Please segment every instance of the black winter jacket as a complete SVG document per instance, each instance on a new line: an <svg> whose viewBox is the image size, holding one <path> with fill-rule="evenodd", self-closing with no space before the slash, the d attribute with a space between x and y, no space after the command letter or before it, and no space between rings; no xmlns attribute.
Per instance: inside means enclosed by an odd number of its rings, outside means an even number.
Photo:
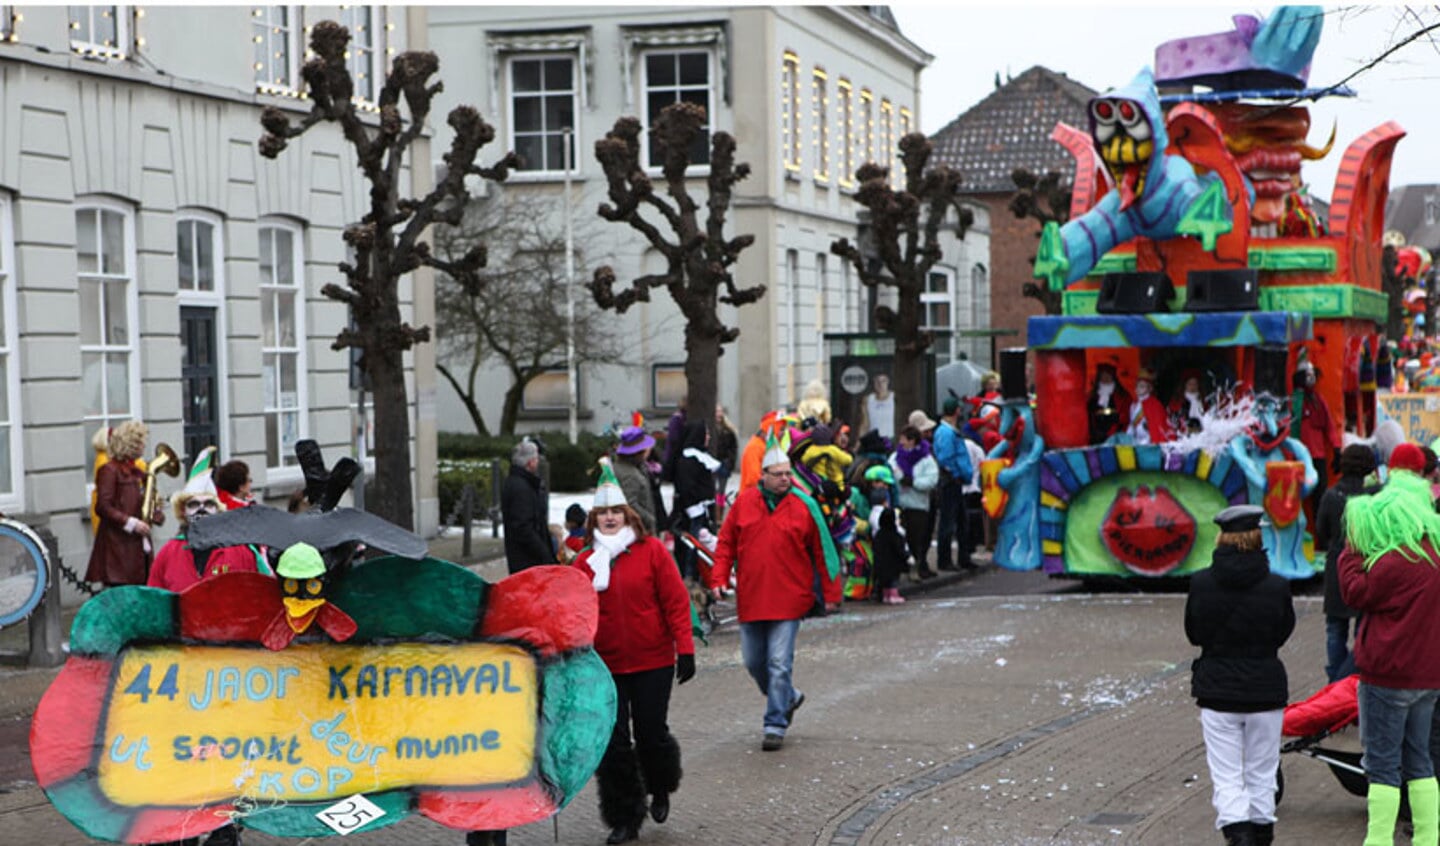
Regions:
<svg viewBox="0 0 1440 846"><path fill-rule="evenodd" d="M1189 641L1203 650L1192 664L1192 693L1200 707L1218 711L1244 713L1274 710L1286 706L1288 699L1288 678L1277 652L1294 630L1295 618L1289 583L1282 577L1271 573L1264 551L1242 552L1228 545L1217 546L1210 569L1192 575L1186 607L1185 628Z"/></svg>
<svg viewBox="0 0 1440 846"><path fill-rule="evenodd" d="M1353 618L1358 616L1358 612L1346 605L1341 597L1338 574L1338 559L1346 544L1344 532L1343 515L1347 497L1372 492L1364 490L1363 479L1351 476L1341 476L1335 484L1324 493L1317 508L1314 533L1316 551L1325 551L1324 590L1323 610L1327 616Z"/></svg>
<svg viewBox="0 0 1440 846"><path fill-rule="evenodd" d="M677 455L674 472L674 506L672 518L677 525L688 525L685 510L695 505L706 504L714 501L716 489L714 474L700 460L683 454L684 449L694 449L705 455L706 428L704 423L693 422L685 424L682 433L682 442L677 445Z"/></svg>
<svg viewBox="0 0 1440 846"><path fill-rule="evenodd" d="M513 466L504 482L501 494L501 505L504 528L504 545L508 571L512 574L536 565L555 563L556 559L548 528L547 497L540 477L520 466Z"/></svg>

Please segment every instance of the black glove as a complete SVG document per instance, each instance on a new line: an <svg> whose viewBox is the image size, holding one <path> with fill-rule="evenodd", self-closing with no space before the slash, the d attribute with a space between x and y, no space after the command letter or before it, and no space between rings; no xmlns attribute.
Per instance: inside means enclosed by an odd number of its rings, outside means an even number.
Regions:
<svg viewBox="0 0 1440 846"><path fill-rule="evenodd" d="M677 683L682 685L693 678L696 672L695 659L693 654L682 654L677 657L676 672Z"/></svg>
<svg viewBox="0 0 1440 846"><path fill-rule="evenodd" d="M1335 449L1337 450L1333 450L1332 466L1332 473L1338 476L1341 472L1341 450Z"/></svg>

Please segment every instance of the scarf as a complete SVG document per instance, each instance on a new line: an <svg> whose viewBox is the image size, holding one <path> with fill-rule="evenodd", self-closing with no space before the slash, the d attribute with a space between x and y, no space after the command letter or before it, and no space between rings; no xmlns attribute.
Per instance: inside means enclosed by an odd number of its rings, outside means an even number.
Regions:
<svg viewBox="0 0 1440 846"><path fill-rule="evenodd" d="M1111 406L1111 399L1117 383L1112 382L1108 384L1097 382L1096 387L1097 405L1102 408L1107 408Z"/></svg>
<svg viewBox="0 0 1440 846"><path fill-rule="evenodd" d="M594 573L592 582L597 593L607 591L610 581L612 561L636 541L636 536L633 529L624 525L618 533L609 536L596 532L593 537L591 554L587 562Z"/></svg>
<svg viewBox="0 0 1440 846"><path fill-rule="evenodd" d="M912 449L897 449L895 456L896 463L904 477L911 477L913 473L913 468L925 458L931 455L932 449L928 442L922 440Z"/></svg>
<svg viewBox="0 0 1440 846"><path fill-rule="evenodd" d="M719 468L722 463L707 453L694 447L688 447L682 451L682 456L690 458L697 461L703 465L708 472L715 473Z"/></svg>
<svg viewBox="0 0 1440 846"><path fill-rule="evenodd" d="M1204 414L1204 407L1203 402L1198 392L1194 393L1186 392L1183 396L1182 406L1188 405L1188 417L1195 418L1203 418Z"/></svg>

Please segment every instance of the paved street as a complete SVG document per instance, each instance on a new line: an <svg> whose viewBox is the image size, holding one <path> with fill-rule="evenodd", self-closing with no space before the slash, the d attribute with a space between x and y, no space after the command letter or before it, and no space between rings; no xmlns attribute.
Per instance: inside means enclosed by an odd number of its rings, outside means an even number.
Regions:
<svg viewBox="0 0 1440 846"><path fill-rule="evenodd" d="M760 752L762 700L740 666L736 632L724 628L700 654L698 677L674 693L671 724L684 749L686 774L667 825L646 825L641 843L892 844L1216 844L1197 710L1188 696L1190 649L1181 631L1182 594L1083 594L1037 575L988 572L893 608L865 604L803 627L795 680L808 697L781 752ZM31 672L1 676L0 769L0 843L89 843L52 810L16 761L26 725L13 719L29 691L38 691L50 674ZM1364 801L1346 794L1321 763L1288 755L1278 843L1358 843L1363 837ZM1298 599L1299 628L1284 656L1291 673L1292 699L1310 694L1323 680L1323 619L1317 598ZM597 818L592 785L558 819L560 844L599 844L607 833ZM356 844L460 844L462 837L421 818L348 840ZM549 822L513 832L514 844L554 843L556 828ZM247 834L247 844L294 842Z"/></svg>

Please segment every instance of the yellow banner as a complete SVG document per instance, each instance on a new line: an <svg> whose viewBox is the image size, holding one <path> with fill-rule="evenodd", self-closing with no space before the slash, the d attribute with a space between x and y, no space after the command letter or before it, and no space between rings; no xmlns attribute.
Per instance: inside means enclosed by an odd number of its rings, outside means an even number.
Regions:
<svg viewBox="0 0 1440 846"><path fill-rule="evenodd" d="M120 806L199 805L244 796L260 803L321 800L415 785L476 786L508 783L531 775L537 738L538 690L536 665L530 655L518 647L489 644L400 644L384 646L298 645L282 651L202 646L163 646L126 649L110 691L99 766L99 785L105 796Z"/></svg>
<svg viewBox="0 0 1440 846"><path fill-rule="evenodd" d="M1422 445L1429 446L1440 434L1440 393L1407 393L1405 394L1382 394L1376 397L1387 414L1398 422L1405 431L1407 440Z"/></svg>

